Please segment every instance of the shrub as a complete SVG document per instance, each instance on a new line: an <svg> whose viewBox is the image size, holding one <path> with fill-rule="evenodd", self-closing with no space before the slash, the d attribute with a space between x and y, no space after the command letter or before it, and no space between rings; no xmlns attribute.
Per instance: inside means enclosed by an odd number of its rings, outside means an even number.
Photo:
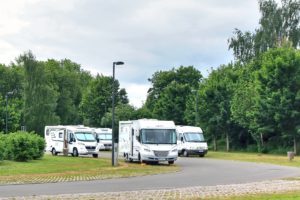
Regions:
<svg viewBox="0 0 300 200"><path fill-rule="evenodd" d="M5 135L1 133L0 134L0 161L4 160L5 158L6 160L6 150L5 146L6 142L6 135Z"/></svg>
<svg viewBox="0 0 300 200"><path fill-rule="evenodd" d="M45 144L44 139L39 136L33 133L29 133L20 131L18 132L9 134L7 137L7 150L8 154L7 154L9 159L17 161L26 161L28 160L41 158L43 155Z"/></svg>
<svg viewBox="0 0 300 200"><path fill-rule="evenodd" d="M32 146L31 150L32 148L32 155L33 159L38 159L42 157L44 153L45 146L45 142L43 138L36 134L32 133L30 138L31 140Z"/></svg>

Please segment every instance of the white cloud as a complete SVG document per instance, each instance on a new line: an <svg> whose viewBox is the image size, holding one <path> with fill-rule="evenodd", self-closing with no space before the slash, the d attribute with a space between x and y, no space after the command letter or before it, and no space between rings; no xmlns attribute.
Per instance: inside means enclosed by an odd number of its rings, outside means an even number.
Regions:
<svg viewBox="0 0 300 200"><path fill-rule="evenodd" d="M130 99L130 104L136 107L136 108L140 108L145 102L146 101L147 93L148 89L151 87L150 84L140 84L128 83L124 83L123 86L125 86L128 94L128 98Z"/></svg>

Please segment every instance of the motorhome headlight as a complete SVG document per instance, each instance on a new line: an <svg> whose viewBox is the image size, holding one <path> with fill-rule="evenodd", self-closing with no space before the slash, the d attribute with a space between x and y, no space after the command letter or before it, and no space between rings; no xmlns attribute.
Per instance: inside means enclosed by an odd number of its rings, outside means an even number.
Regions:
<svg viewBox="0 0 300 200"><path fill-rule="evenodd" d="M78 142L78 145L83 145L84 147L85 144L81 142Z"/></svg>
<svg viewBox="0 0 300 200"><path fill-rule="evenodd" d="M176 148L171 151L173 152L178 152L178 149Z"/></svg>
<svg viewBox="0 0 300 200"><path fill-rule="evenodd" d="M144 151L149 152L151 152L151 150L147 148L144 148Z"/></svg>

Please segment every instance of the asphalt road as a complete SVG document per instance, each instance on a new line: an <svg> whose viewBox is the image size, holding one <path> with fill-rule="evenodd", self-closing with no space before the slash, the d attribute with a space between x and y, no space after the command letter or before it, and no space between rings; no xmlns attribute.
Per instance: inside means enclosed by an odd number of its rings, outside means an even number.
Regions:
<svg viewBox="0 0 300 200"><path fill-rule="evenodd" d="M231 161L218 160L194 157L192 158L183 158L181 157L175 162L183 168L180 172L166 174L127 178L92 181L69 182L38 184L14 185L4 185L0 186L0 197L26 196L39 195L73 194L80 193L108 192L121 191L128 191L154 189L173 188L197 186L208 186L244 183L268 180L277 179L287 177L300 176L300 172L299 168L287 167L265 164L260 164Z"/></svg>

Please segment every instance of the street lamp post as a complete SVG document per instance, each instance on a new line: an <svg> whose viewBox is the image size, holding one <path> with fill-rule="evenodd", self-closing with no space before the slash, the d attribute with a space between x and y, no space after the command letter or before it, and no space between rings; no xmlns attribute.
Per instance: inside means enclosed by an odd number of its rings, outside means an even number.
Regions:
<svg viewBox="0 0 300 200"><path fill-rule="evenodd" d="M7 92L5 96L6 104L6 120L5 123L6 121L5 125L6 123L5 131L7 135L8 131L8 96L13 94L13 91L9 91L11 92Z"/></svg>
<svg viewBox="0 0 300 200"><path fill-rule="evenodd" d="M117 61L119 62L113 62L113 75L112 92L112 166L116 166L118 165L117 160L118 138L118 137L115 133L114 129L115 111L115 91L114 87L115 83L115 66L118 65L122 65L125 63L121 61Z"/></svg>

